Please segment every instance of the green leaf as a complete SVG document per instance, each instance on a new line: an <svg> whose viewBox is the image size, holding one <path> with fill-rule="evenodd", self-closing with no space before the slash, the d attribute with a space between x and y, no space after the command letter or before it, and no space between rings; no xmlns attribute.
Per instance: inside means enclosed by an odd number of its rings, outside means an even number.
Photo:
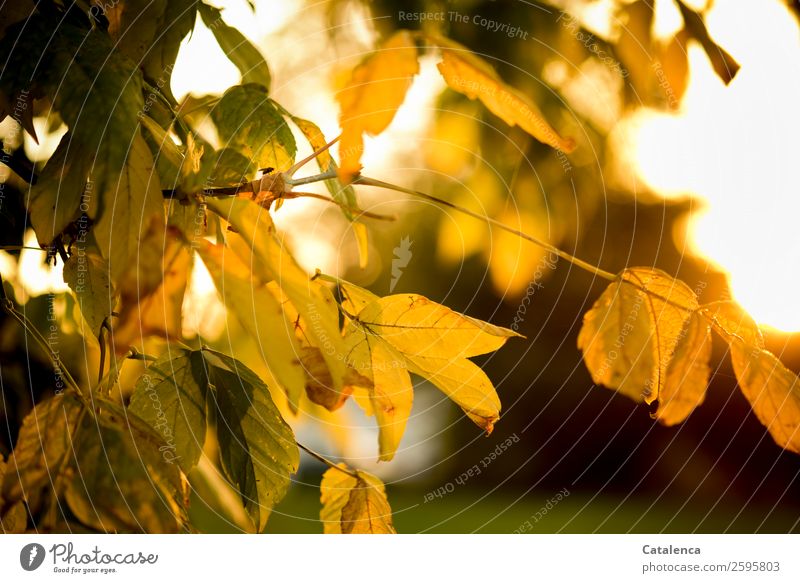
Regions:
<svg viewBox="0 0 800 583"><path fill-rule="evenodd" d="M196 466L201 455L206 435L206 401L208 386L202 352L177 349L147 368L146 373L141 376L134 390L129 409L162 436L167 445L164 455L175 460L186 473Z"/></svg>
<svg viewBox="0 0 800 583"><path fill-rule="evenodd" d="M196 21L197 5L196 0L125 0L124 2L110 3L105 9L105 15L109 21L108 33L117 43L118 49L140 66L145 76L152 85L174 102L170 87L171 74L177 57L181 42L192 30Z"/></svg>
<svg viewBox="0 0 800 583"><path fill-rule="evenodd" d="M169 533L181 531L186 520L180 474L177 467L165 453L164 442L139 419L111 401L104 401L97 416L84 415L75 442L76 455L65 491L65 498L71 510L82 523L102 532L128 532Z"/></svg>
<svg viewBox="0 0 800 583"><path fill-rule="evenodd" d="M86 244L78 243L73 246L73 253L65 263L63 269L63 278L74 294L82 315L88 324L93 336L97 337L104 321L110 317L115 301L114 291L110 279L108 263L101 255L91 234Z"/></svg>
<svg viewBox="0 0 800 583"><path fill-rule="evenodd" d="M258 530L263 530L273 506L286 494L291 476L299 465L299 453L292 430L285 422L272 401L267 386L251 371L238 361L212 350L181 350L152 364L138 382L130 407L131 411L140 416L165 440L168 450L179 456L176 460L186 472L196 466L200 456L207 426L206 403L212 403L216 419L216 428L223 471L241 497L243 505ZM175 461L175 454L164 456Z"/></svg>
<svg viewBox="0 0 800 583"><path fill-rule="evenodd" d="M257 83L263 86L267 91L270 87L271 75L268 65L259 51L249 40L236 29L227 25L224 21L219 9L200 3L199 10L203 22L213 33L219 45L228 58L241 71L243 83Z"/></svg>
<svg viewBox="0 0 800 583"><path fill-rule="evenodd" d="M31 187L29 209L32 226L41 245L47 245L71 223L79 217L81 202L85 204L84 210L93 213L97 206L87 189L87 183L91 161L91 153L87 154L84 148L74 137L73 132L69 132L61 138L58 146L39 174L37 182Z"/></svg>
<svg viewBox="0 0 800 583"><path fill-rule="evenodd" d="M392 511L387 499L384 486L380 479L364 471L347 470L345 465L341 464L336 468L330 468L325 472L320 486L322 508L320 512L320 519L323 523L325 534L392 534L396 532L392 523Z"/></svg>
<svg viewBox="0 0 800 583"><path fill-rule="evenodd" d="M107 190L103 190L98 193L105 201L102 211L94 226L93 231L102 255L108 260L113 282L118 283L125 272L135 286L156 276L157 281L148 282L147 287L154 289L160 280L161 269L150 274L146 273L156 259L159 263L163 253L165 229L165 212L161 187L147 143L141 135L137 133L131 144L124 166L113 181L109 181Z"/></svg>
<svg viewBox="0 0 800 583"><path fill-rule="evenodd" d="M208 176L207 185L213 187L217 187L237 185L254 177L257 169L256 165L247 157L235 149L226 147L211 156L204 157L201 173Z"/></svg>
<svg viewBox="0 0 800 583"><path fill-rule="evenodd" d="M265 89L259 85L253 83L235 86L227 90L218 103L211 111L211 118L217 128L221 142L226 147L236 149L260 168L270 167L276 170L287 170L293 163L297 148L294 137L286 121L278 109L269 98Z"/></svg>
<svg viewBox="0 0 800 583"><path fill-rule="evenodd" d="M51 61L40 65L41 80L48 95L54 102L55 108L72 131L75 139L89 156L95 156L94 180L96 189L101 190L105 187L105 178L115 176L124 165L129 144L138 131L138 115L143 109L141 78L136 69L135 63L115 52L112 41L100 30L85 31L73 25L61 23L49 54Z"/></svg>
<svg viewBox="0 0 800 583"><path fill-rule="evenodd" d="M254 373L235 360L217 352L204 351L208 380L214 388L220 456L223 470L241 496L245 508L259 531L263 531L272 508L285 494L290 484L290 475L296 471L299 464L299 453L292 430L284 421L270 397L268 388Z"/></svg>

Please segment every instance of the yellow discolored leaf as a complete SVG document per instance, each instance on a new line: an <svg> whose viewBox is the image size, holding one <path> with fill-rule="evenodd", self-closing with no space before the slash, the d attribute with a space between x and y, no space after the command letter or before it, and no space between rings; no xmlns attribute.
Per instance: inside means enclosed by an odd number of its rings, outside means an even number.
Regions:
<svg viewBox="0 0 800 583"><path fill-rule="evenodd" d="M697 296L686 284L657 269L645 268L633 268L623 271L623 280L630 285L638 286L643 297L653 325L653 346L655 351L656 365L653 382L653 389L646 399L646 403L651 403L658 398L664 386L668 367L677 343L682 336L685 324L689 317L698 307Z"/></svg>
<svg viewBox="0 0 800 583"><path fill-rule="evenodd" d="M390 461L394 456L400 444L413 405L413 388L405 359L379 337L370 334L354 322L350 322L346 330L345 337L347 364L358 372L359 376L354 381L354 386L363 390L368 398L368 406L364 406L367 413L375 416L379 429L379 456L382 461ZM357 403L364 405L358 398Z"/></svg>
<svg viewBox="0 0 800 583"><path fill-rule="evenodd" d="M616 281L611 283L583 318L583 324L578 337L578 346L594 383L616 390L637 401L642 401L646 389L651 382L656 361L651 338L651 321L642 296L635 287Z"/></svg>
<svg viewBox="0 0 800 583"><path fill-rule="evenodd" d="M363 151L363 134L374 136L383 132L390 124L397 110L404 100L413 78L419 71L416 46L410 31L400 30L384 42L375 53L370 56L354 70L349 84L336 95L340 106L340 123L342 130L339 148L341 166L338 173L344 182L349 182L361 169L360 161Z"/></svg>
<svg viewBox="0 0 800 583"><path fill-rule="evenodd" d="M243 259L255 278L264 283L274 281L299 314L306 324L306 332L312 345L321 349L323 357L330 371L335 391L342 392L344 378L347 373L344 361L338 307L329 289L320 281L311 278L299 265L280 239L268 212L252 201L240 198L232 198L228 200L214 199L208 201L208 208L230 222L250 249ZM240 252L240 247L232 246L232 250Z"/></svg>
<svg viewBox="0 0 800 583"><path fill-rule="evenodd" d="M378 335L390 345L406 356L424 356L430 358L464 358L493 352L505 344L508 338L520 335L514 331L477 320L449 309L418 294L399 294L381 298L364 308L358 315L358 320L370 332Z"/></svg>
<svg viewBox="0 0 800 583"><path fill-rule="evenodd" d="M150 268L162 277L156 289L137 290L139 295L130 292L122 294L122 306L114 327L114 338L115 344L125 347L133 345L141 346L146 336L157 336L173 341L180 340L182 332L182 309L184 297L192 267L192 253L176 237L169 237L164 248L160 266Z"/></svg>
<svg viewBox="0 0 800 583"><path fill-rule="evenodd" d="M234 253L221 245L214 245L202 239L196 249L208 269L227 308L236 315L244 328L257 342L262 356L270 371L285 391L291 408L296 412L305 386L306 374L298 358L301 348L295 336L294 325L287 315L283 305L265 285L253 280L249 270Z"/></svg>
<svg viewBox="0 0 800 583"><path fill-rule="evenodd" d="M711 371L709 366L712 344L709 324L697 313L693 313L687 321L681 336L678 341L666 372L666 376L658 398L659 406L653 417L665 425L673 425L681 422L698 406L703 402Z"/></svg>
<svg viewBox="0 0 800 583"><path fill-rule="evenodd" d="M493 385L482 369L468 359L452 359L432 358L421 356L408 356L407 360L410 371L427 379L464 410L465 414L488 434L492 432L495 423L499 418L501 406L500 400Z"/></svg>
<svg viewBox="0 0 800 583"><path fill-rule="evenodd" d="M50 479L55 477L67 456L71 456L73 445L72 437L79 422L82 405L72 394L65 393L53 397L38 404L24 419L13 453L7 461L2 486L2 497L6 502L19 500L30 495L38 489L50 483Z"/></svg>
<svg viewBox="0 0 800 583"><path fill-rule="evenodd" d="M384 485L378 478L366 472L349 470L342 464L337 468L330 468L325 472L320 486L322 507L319 517L323 523L325 534L392 534L396 532L392 523L391 508L386 497Z"/></svg>
<svg viewBox="0 0 800 583"><path fill-rule="evenodd" d="M781 447L795 453L800 453L800 380L793 372L789 370L771 353L758 347L748 344L734 337L730 342L732 363L740 388L750 403L758 419L769 431L776 443Z"/></svg>
<svg viewBox="0 0 800 583"><path fill-rule="evenodd" d="M442 62L437 65L448 86L472 99L479 99L492 112L512 127L517 125L539 141L556 149L569 153L575 149L575 141L571 138L562 138L545 119L536 105L525 95L504 83L492 67L485 61L464 47L452 41L439 38L435 40L442 50Z"/></svg>

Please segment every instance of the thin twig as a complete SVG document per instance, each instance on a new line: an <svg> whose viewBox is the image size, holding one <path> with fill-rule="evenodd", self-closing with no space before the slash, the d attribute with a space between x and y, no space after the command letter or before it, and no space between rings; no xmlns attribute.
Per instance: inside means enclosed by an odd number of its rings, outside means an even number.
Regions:
<svg viewBox="0 0 800 583"><path fill-rule="evenodd" d="M378 220L393 221L398 218L394 215L383 215L360 209L356 207L352 207L334 199L323 195L307 192L295 192L291 191L279 196L274 197L274 201L280 198L286 199L299 198L312 198L337 205L343 209L347 210L357 218L364 217Z"/></svg>
<svg viewBox="0 0 800 583"><path fill-rule="evenodd" d="M320 454L310 449L304 445L296 441L296 445L310 455L325 464L332 468L337 469L350 476L358 479L359 477L357 473L352 471L337 464L326 458Z"/></svg>
<svg viewBox="0 0 800 583"><path fill-rule="evenodd" d="M466 208L426 193L359 175L352 183L398 191L428 200L451 208L474 218L485 222L537 245L581 268L593 274L613 282L617 279L617 275L602 269L572 255L551 244L508 226L500 221L487 216L476 213Z"/></svg>
<svg viewBox="0 0 800 583"><path fill-rule="evenodd" d="M321 154L337 143L341 136L338 136L319 149L311 153L310 155L296 163L283 173L287 176L290 177L303 166L312 160L316 158Z"/></svg>

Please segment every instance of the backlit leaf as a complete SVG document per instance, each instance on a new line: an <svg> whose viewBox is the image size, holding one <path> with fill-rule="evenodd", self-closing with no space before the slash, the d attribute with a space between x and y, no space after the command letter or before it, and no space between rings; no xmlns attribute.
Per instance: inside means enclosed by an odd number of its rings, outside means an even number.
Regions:
<svg viewBox="0 0 800 583"><path fill-rule="evenodd" d="M704 304L701 308L701 312L709 321L716 332L729 343L736 339L740 340L745 344L761 348L765 347L762 334L756 322L736 303L732 301L720 301Z"/></svg>
<svg viewBox="0 0 800 583"><path fill-rule="evenodd" d="M244 508L259 531L263 530L273 506L283 498L289 485L290 476L298 468L299 454L292 431L282 418L270 396L268 387L250 370L240 362L215 351L205 349L192 351L182 350L151 365L138 383L131 405L131 410L144 417L149 425L165 439L170 459L177 461L186 472L198 464L207 429L206 404L210 403L213 408L222 469L241 499Z"/></svg>
<svg viewBox="0 0 800 583"><path fill-rule="evenodd" d="M201 2L198 6L199 12L204 24L212 31L220 47L230 60L241 71L243 83L258 83L269 91L271 80L271 75L268 65L259 51L244 35L235 28L231 27L224 22L221 11Z"/></svg>
<svg viewBox="0 0 800 583"><path fill-rule="evenodd" d="M520 335L514 331L477 320L449 309L418 294L400 294L380 298L359 312L358 319L365 328L378 335L402 354L413 356L419 355L431 358L465 358L492 352L504 345L508 338Z"/></svg>
<svg viewBox="0 0 800 583"><path fill-rule="evenodd" d="M227 90L215 107L210 111L211 118L216 126L223 146L236 149L259 168L271 168L282 171L288 169L293 163L297 148L294 137L286 121L268 96L263 86L256 84L247 84L233 87Z"/></svg>
<svg viewBox="0 0 800 583"><path fill-rule="evenodd" d="M783 365L774 355L767 351L734 338L730 342L731 356L735 373L741 389L759 420L769 431L776 443L781 447L795 453L800 453L800 379Z"/></svg>
<svg viewBox="0 0 800 583"><path fill-rule="evenodd" d="M41 245L47 245L81 214L80 207L83 201L85 211L95 210L96 204L87 191L87 182L92 159L70 131L61 138L57 148L45 165L36 182L31 188L29 209L31 220L31 224Z"/></svg>
<svg viewBox="0 0 800 583"><path fill-rule="evenodd" d="M244 328L258 344L260 353L271 373L286 393L292 411L297 411L306 380L305 370L298 358L301 350L295 335L293 322L287 315L283 305L265 285L252 279L249 270L233 252L220 245L213 245L203 239L196 248L209 271L228 310L235 314Z"/></svg>
<svg viewBox="0 0 800 583"><path fill-rule="evenodd" d="M148 366L146 373L141 376L132 395L129 410L140 418L161 435L166 443L165 456L176 461L186 474L197 465L205 441L206 429L206 407L207 381L201 352L178 349L169 351L166 356Z"/></svg>
<svg viewBox="0 0 800 583"><path fill-rule="evenodd" d="M496 350L517 333L458 313L416 294L402 294L380 298L349 282L339 282L344 298L343 308L350 318L345 335L347 363L372 381L372 386L360 387L369 397L367 412L375 415L378 422L381 459L391 459L399 445L412 404L413 397L408 371L426 378L460 406L471 420L487 432L491 432L500 412L500 402L494 387L482 370L466 358ZM356 401L363 405L362 398Z"/></svg>
<svg viewBox="0 0 800 583"><path fill-rule="evenodd" d="M489 110L511 126L519 125L526 132L541 142L559 150L569 153L575 149L575 141L571 138L562 138L545 119L535 104L525 95L504 83L492 67L485 61L461 45L447 39L437 38L433 41L440 45L443 61L437 65L448 86L472 99L480 99Z"/></svg>
<svg viewBox="0 0 800 583"><path fill-rule="evenodd" d="M154 255L152 262L140 259L158 282L154 288L153 283L139 284L138 288L131 286L127 293L123 290L119 316L115 319L114 332L114 342L122 347L133 346L142 346L146 337L155 336L174 341L180 339L182 334L182 308L189 277L192 267L192 256L189 249L169 230L161 258L157 249L153 249Z"/></svg>
<svg viewBox="0 0 800 583"><path fill-rule="evenodd" d="M274 281L295 308L305 323L305 328L311 345L320 348L334 383L333 390L341 392L347 371L344 363L338 307L329 289L320 281L311 279L286 248L280 238L268 211L252 201L242 198L233 198L228 200L212 199L207 200L208 207L232 225L250 250L250 254L241 258L252 271L254 277L264 283ZM232 245L233 251L238 252L240 247Z"/></svg>
<svg viewBox="0 0 800 583"><path fill-rule="evenodd" d="M656 357L652 342L651 320L643 296L636 287L617 281L610 284L583 319L583 324L578 337L578 346L594 383L616 390L637 401L641 401L652 382L656 361Z"/></svg>
<svg viewBox="0 0 800 583"><path fill-rule="evenodd" d="M354 322L349 322L346 332L345 340L347 364L360 374L360 378L355 380L354 387L362 390L367 395L369 406L365 408L368 414L374 415L379 428L379 456L382 461L388 461L393 458L400 444L413 405L413 388L405 359L380 338L367 332Z"/></svg>
<svg viewBox="0 0 800 583"><path fill-rule="evenodd" d="M24 533L27 529L28 511L23 501L18 501L12 505L0 515L0 530L5 534L19 534Z"/></svg>
<svg viewBox="0 0 800 583"><path fill-rule="evenodd" d="M104 201L102 212L93 229L101 254L108 260L113 282L119 283L124 273L127 281L123 288L130 289L130 284L140 288L148 278L156 277L155 285L145 284L153 289L157 286L161 276L160 270L150 270L154 258L158 258L159 264L164 244L163 240L165 229L164 204L160 185L149 149L144 139L138 133L132 143L124 166L118 176L108 184L109 190L98 193Z"/></svg>
<svg viewBox="0 0 800 583"><path fill-rule="evenodd" d="M78 440L80 453L73 461L74 467L66 486L65 496L70 508L82 523L102 532L138 532L169 533L182 531L186 521L183 492L178 468L163 452L164 442L142 421L112 402L104 402L102 412L96 417L87 414L82 418Z"/></svg>
<svg viewBox="0 0 800 583"><path fill-rule="evenodd" d="M326 534L392 534L396 532L392 524L391 509L387 500L383 483L376 477L364 471L355 471L355 477L337 468L330 468L325 472L320 486L322 507L320 517ZM346 468L343 464L339 468Z"/></svg>
<svg viewBox="0 0 800 583"><path fill-rule="evenodd" d="M400 30L382 44L379 49L353 70L349 84L336 95L340 106L340 124L342 131L339 147L341 167L340 176L346 184L361 170L360 160L363 153L363 134L374 136L384 131L389 125L403 101L414 76L419 72L417 49L412 36L408 31Z"/></svg>
<svg viewBox="0 0 800 583"><path fill-rule="evenodd" d="M299 462L299 451L295 443L293 432L281 417L269 394L269 390L254 373L235 360L216 352L204 351L209 382L214 388L220 456L223 470L240 495L245 508L259 531L263 530L273 506L283 498L289 486L291 474L297 470Z"/></svg>
<svg viewBox="0 0 800 583"><path fill-rule="evenodd" d="M709 324L697 313L693 313L687 321L681 336L676 346L666 372L666 376L658 397L658 409L653 416L665 425L673 425L681 422L698 406L703 402L711 371L709 366L712 344Z"/></svg>
<svg viewBox="0 0 800 583"><path fill-rule="evenodd" d="M482 369L471 361L463 358L454 360L421 356L407 356L408 367L410 371L427 379L464 410L465 414L488 434L492 432L495 423L499 418L501 403L493 385Z"/></svg>
<svg viewBox="0 0 800 583"><path fill-rule="evenodd" d="M115 296L110 279L108 262L100 255L92 236L87 244L78 243L73 248L73 253L65 263L63 270L63 278L75 295L81 313L88 324L92 335L97 336L104 321L110 317L115 301Z"/></svg>
<svg viewBox="0 0 800 583"><path fill-rule="evenodd" d="M72 454L72 436L78 423L82 405L78 399L68 392L51 398L38 404L24 419L14 451L8 460L2 486L2 496L5 501L12 501L29 497L37 490L50 484L50 480L55 478L65 457Z"/></svg>

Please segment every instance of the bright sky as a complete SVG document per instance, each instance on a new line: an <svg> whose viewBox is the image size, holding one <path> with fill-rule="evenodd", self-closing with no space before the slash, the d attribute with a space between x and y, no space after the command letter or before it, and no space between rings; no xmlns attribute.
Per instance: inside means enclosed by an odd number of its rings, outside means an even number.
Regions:
<svg viewBox="0 0 800 583"><path fill-rule="evenodd" d="M733 295L758 322L785 331L800 331L800 308L797 291L800 287L800 230L800 180L797 140L800 131L800 36L796 20L778 0L766 0L744 10L739 0L717 0L706 18L712 35L742 66L736 78L726 88L714 73L703 51L694 45L689 52L691 79L679 116L643 112L625 123L631 133L633 158L640 178L667 197L693 192L700 200L702 209L691 217L684 232L678 233L680 248L686 236L689 247L729 273Z"/></svg>

